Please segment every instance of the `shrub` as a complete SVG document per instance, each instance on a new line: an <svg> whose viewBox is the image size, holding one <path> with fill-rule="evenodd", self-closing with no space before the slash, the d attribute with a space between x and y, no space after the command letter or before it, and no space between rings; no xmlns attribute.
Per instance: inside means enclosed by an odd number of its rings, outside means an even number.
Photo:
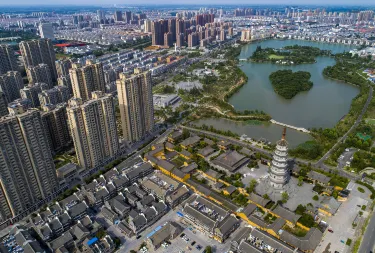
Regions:
<svg viewBox="0 0 375 253"><path fill-rule="evenodd" d="M346 242L346 245L350 246L352 242L352 239L348 238Z"/></svg>
<svg viewBox="0 0 375 253"><path fill-rule="evenodd" d="M359 187L357 188L359 192L364 193L366 191L361 187Z"/></svg>
<svg viewBox="0 0 375 253"><path fill-rule="evenodd" d="M315 196L314 195L312 199L316 201L319 201L319 197L320 196L316 195Z"/></svg>

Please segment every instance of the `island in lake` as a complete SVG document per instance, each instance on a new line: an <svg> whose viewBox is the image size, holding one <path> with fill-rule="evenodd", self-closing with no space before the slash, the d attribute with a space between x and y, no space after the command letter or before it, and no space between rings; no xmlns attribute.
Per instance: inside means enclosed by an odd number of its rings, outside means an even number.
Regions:
<svg viewBox="0 0 375 253"><path fill-rule="evenodd" d="M327 56L332 54L330 50L323 50L316 47L306 46L294 45L292 46L287 46L280 49L270 48L263 48L258 46L252 55L249 60L256 62L270 62L278 64L286 65L309 64L316 62L315 57L325 55Z"/></svg>
<svg viewBox="0 0 375 253"><path fill-rule="evenodd" d="M310 81L311 75L309 72L303 71L294 72L291 70L279 70L272 73L269 77L275 92L283 97L287 99L291 99L297 94L302 91L307 91L311 89L314 84Z"/></svg>

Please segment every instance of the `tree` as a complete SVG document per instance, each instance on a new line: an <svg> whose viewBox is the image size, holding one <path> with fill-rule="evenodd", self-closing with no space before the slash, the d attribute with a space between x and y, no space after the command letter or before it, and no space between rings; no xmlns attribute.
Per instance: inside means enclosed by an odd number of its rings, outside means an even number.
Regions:
<svg viewBox="0 0 375 253"><path fill-rule="evenodd" d="M114 243L116 248L119 248L121 244L121 240L117 237L114 237L113 240Z"/></svg>
<svg viewBox="0 0 375 253"><path fill-rule="evenodd" d="M269 194L265 194L264 193L263 198L269 200L270 199L268 195Z"/></svg>
<svg viewBox="0 0 375 253"><path fill-rule="evenodd" d="M205 251L207 253L212 253L213 251L212 252L212 247L210 246L206 246Z"/></svg>
<svg viewBox="0 0 375 253"><path fill-rule="evenodd" d="M304 177L303 176L299 176L298 179L298 186L302 186Z"/></svg>
<svg viewBox="0 0 375 253"><path fill-rule="evenodd" d="M104 238L105 237L107 233L106 232L103 228L102 228L98 230L96 234L96 237L100 239Z"/></svg>
<svg viewBox="0 0 375 253"><path fill-rule="evenodd" d="M246 188L247 192L250 193L254 192L255 188L257 184L257 181L254 179L252 179L249 183L249 187Z"/></svg>
<svg viewBox="0 0 375 253"><path fill-rule="evenodd" d="M286 203L288 201L289 197L289 196L287 192L283 192L282 195L282 203Z"/></svg>
<svg viewBox="0 0 375 253"><path fill-rule="evenodd" d="M295 212L296 214L301 215L306 211L306 207L301 204L299 204L296 209Z"/></svg>
<svg viewBox="0 0 375 253"><path fill-rule="evenodd" d="M319 196L318 195L314 195L312 199L316 201L320 200L319 199Z"/></svg>

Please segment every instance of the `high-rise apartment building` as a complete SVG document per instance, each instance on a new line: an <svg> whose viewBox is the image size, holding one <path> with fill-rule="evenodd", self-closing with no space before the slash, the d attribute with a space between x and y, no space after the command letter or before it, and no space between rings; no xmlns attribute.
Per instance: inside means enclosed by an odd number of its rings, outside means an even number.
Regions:
<svg viewBox="0 0 375 253"><path fill-rule="evenodd" d="M152 45L163 45L163 44L162 40L160 36L162 35L161 30L161 24L157 21L153 21L152 24L151 28L152 32Z"/></svg>
<svg viewBox="0 0 375 253"><path fill-rule="evenodd" d="M144 20L144 32L148 33L151 32L152 32L152 21L147 19L148 20Z"/></svg>
<svg viewBox="0 0 375 253"><path fill-rule="evenodd" d="M21 75L20 72L16 71L8 71L6 74L0 75L0 88L3 92L5 96L8 103L9 103L18 98L20 98L20 91L24 86L23 80Z"/></svg>
<svg viewBox="0 0 375 253"><path fill-rule="evenodd" d="M39 33L41 37L42 38L54 40L55 38L54 36L52 23L40 23L38 29L39 29Z"/></svg>
<svg viewBox="0 0 375 253"><path fill-rule="evenodd" d="M164 46L169 47L171 47L173 45L172 34L171 32L167 32L169 33L165 33L164 36Z"/></svg>
<svg viewBox="0 0 375 253"><path fill-rule="evenodd" d="M100 90L92 93L92 99L83 103L82 98L73 98L69 101L69 105L67 109L69 128L74 144L78 162L81 167L85 169L96 167L108 159L116 155L119 150L119 142L116 126L115 109L113 97L111 94L104 95Z"/></svg>
<svg viewBox="0 0 375 253"><path fill-rule="evenodd" d="M226 38L227 33L224 29L220 31L220 41L225 41L226 39Z"/></svg>
<svg viewBox="0 0 375 253"><path fill-rule="evenodd" d="M68 74L67 76L59 77L57 80L58 86L64 86L68 87L70 94L73 94L72 86L70 77Z"/></svg>
<svg viewBox="0 0 375 253"><path fill-rule="evenodd" d="M26 210L37 202L47 197L55 191L58 187L58 183L56 175L55 168L40 112L38 109L31 109L24 112L21 106L19 109L13 107L13 114L6 116L0 118L0 215L0 219L7 219L15 216Z"/></svg>
<svg viewBox="0 0 375 253"><path fill-rule="evenodd" d="M135 74L129 77L122 73L120 75L120 79L116 81L117 83L118 98L121 118L122 130L124 138L131 142L137 141L141 139L154 128L154 112L152 90L152 83L150 71L140 73L135 69Z"/></svg>
<svg viewBox="0 0 375 253"><path fill-rule="evenodd" d="M130 22L131 24L132 16L132 12L130 11L126 11L125 14L125 20L124 21L129 24Z"/></svg>
<svg viewBox="0 0 375 253"><path fill-rule="evenodd" d="M6 45L0 45L0 75L7 73L9 71L16 71L19 69L14 51L10 46Z"/></svg>
<svg viewBox="0 0 375 253"><path fill-rule="evenodd" d="M176 42L176 19L172 18L173 19L169 19L168 22L168 32L170 32L172 37L172 43Z"/></svg>
<svg viewBox="0 0 375 253"><path fill-rule="evenodd" d="M1 90L0 93L0 117L3 116L8 115L7 102L5 95Z"/></svg>
<svg viewBox="0 0 375 253"><path fill-rule="evenodd" d="M43 90L42 92L38 94L39 101L41 106L48 105L46 104L51 104L55 105L66 102L71 98L71 95L69 90L68 87L64 86L56 86L51 89L47 90Z"/></svg>
<svg viewBox="0 0 375 253"><path fill-rule="evenodd" d="M182 33L177 35L176 45L177 47L181 47L184 46L184 41L185 43L184 38L184 34Z"/></svg>
<svg viewBox="0 0 375 253"><path fill-rule="evenodd" d="M53 86L53 85L50 68L49 67L47 64L39 64L37 65L26 68L26 73L28 78L29 84L42 83L46 83L51 89Z"/></svg>
<svg viewBox="0 0 375 253"><path fill-rule="evenodd" d="M22 89L20 90L21 98L25 99L29 99L31 103L33 108L36 108L40 106L39 95L43 90L47 90L48 89L48 85L44 83L36 83L34 84L30 84Z"/></svg>
<svg viewBox="0 0 375 253"><path fill-rule="evenodd" d="M188 35L188 47L191 48L197 46L199 43L198 37L197 33L194 32Z"/></svg>
<svg viewBox="0 0 375 253"><path fill-rule="evenodd" d="M184 20L180 19L176 20L176 36L180 34L184 34L185 32ZM177 41L177 38L176 39Z"/></svg>
<svg viewBox="0 0 375 253"><path fill-rule="evenodd" d="M104 72L102 63L94 63L89 60L88 64L82 67L78 64L73 64L71 69L69 70L73 93L75 98L80 98L84 101L90 100L92 92L96 91L100 91L105 92L105 83Z"/></svg>
<svg viewBox="0 0 375 253"><path fill-rule="evenodd" d="M54 105L50 104L42 106L43 111L41 115L46 130L48 134L47 136L52 150L57 151L71 143L71 139L69 130L68 125L68 121L66 109L67 103L60 103L62 104Z"/></svg>
<svg viewBox="0 0 375 253"><path fill-rule="evenodd" d="M58 60L56 61L56 65L57 73L58 77L66 76L69 75L69 70L72 66L72 64L71 60L67 59L62 59L64 60Z"/></svg>
<svg viewBox="0 0 375 253"><path fill-rule="evenodd" d="M38 40L22 41L19 45L23 60L26 68L37 65L43 63L48 65L50 69L51 73L52 80L55 81L57 80L57 73L55 63L56 59L55 54L52 43L51 39L40 39Z"/></svg>
<svg viewBox="0 0 375 253"><path fill-rule="evenodd" d="M116 22L121 21L123 21L122 12L123 11L115 11L114 14L114 19Z"/></svg>

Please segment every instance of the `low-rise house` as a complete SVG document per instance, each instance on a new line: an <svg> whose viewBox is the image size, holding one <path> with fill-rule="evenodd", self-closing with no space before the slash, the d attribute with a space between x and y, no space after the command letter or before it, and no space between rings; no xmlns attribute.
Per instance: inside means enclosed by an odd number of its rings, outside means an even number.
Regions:
<svg viewBox="0 0 375 253"><path fill-rule="evenodd" d="M130 211L131 207L125 202L125 198L121 192L119 195L110 200L105 202L105 206L115 212L116 212L120 219L124 218Z"/></svg>
<svg viewBox="0 0 375 253"><path fill-rule="evenodd" d="M193 147L198 144L201 138L198 136L192 136L190 137L189 137L181 142L180 145L182 148L186 149L190 147Z"/></svg>
<svg viewBox="0 0 375 253"><path fill-rule="evenodd" d="M250 193L249 197L248 197L251 202L261 207L265 207L270 201L271 203L271 200L263 198L263 197L258 195L254 193Z"/></svg>
<svg viewBox="0 0 375 253"><path fill-rule="evenodd" d="M177 131L177 130L173 132L168 136L168 140L169 142L174 144L181 140L183 137L183 135L181 131Z"/></svg>
<svg viewBox="0 0 375 253"><path fill-rule="evenodd" d="M184 185L179 188L171 193L166 197L166 203L172 208L173 208L181 203L186 199L189 197L190 193L188 188Z"/></svg>
<svg viewBox="0 0 375 253"><path fill-rule="evenodd" d="M215 182L219 181L217 180L219 179L224 175L214 170L210 169L208 171L204 172L203 176L204 174L204 176L209 178L211 180Z"/></svg>
<svg viewBox="0 0 375 253"><path fill-rule="evenodd" d="M224 153L220 155L212 161L212 163L225 169L230 172L234 172L235 171L249 162L250 159L238 153L237 151L233 150L234 151L229 150Z"/></svg>
<svg viewBox="0 0 375 253"><path fill-rule="evenodd" d="M214 235L217 240L221 242L224 242L230 235L234 230L238 228L239 224L240 224L238 219L233 214L228 216L224 219L224 220L220 222L214 230Z"/></svg>
<svg viewBox="0 0 375 253"><path fill-rule="evenodd" d="M88 206L86 205L85 201L82 201L82 202L72 207L68 212L68 213L72 220L78 220L83 218L87 213Z"/></svg>
<svg viewBox="0 0 375 253"><path fill-rule="evenodd" d="M222 140L217 143L217 144L220 149L225 150L229 149L231 146L232 145L231 142L224 140Z"/></svg>
<svg viewBox="0 0 375 253"><path fill-rule="evenodd" d="M224 189L223 192L225 195L231 195L238 189L234 186L232 185L230 185Z"/></svg>
<svg viewBox="0 0 375 253"><path fill-rule="evenodd" d="M319 244L323 236L323 233L317 228L312 227L307 233L304 237L298 237L286 231L282 231L280 235L280 240L284 241L284 242L293 247L295 247L302 251L306 253L310 253L314 252L314 251Z"/></svg>
<svg viewBox="0 0 375 253"><path fill-rule="evenodd" d="M331 216L335 215L341 205L341 202L337 201L336 199L332 197L324 196L319 205L318 210L319 212L325 214L323 215Z"/></svg>
<svg viewBox="0 0 375 253"><path fill-rule="evenodd" d="M209 156L215 152L216 151L212 148L213 147L207 146L201 149L197 152L197 155L203 158L205 158Z"/></svg>
<svg viewBox="0 0 375 253"><path fill-rule="evenodd" d="M101 212L100 212L105 219L106 219L113 224L115 224L119 222L119 218L118 214L113 211L110 209L106 207L102 207Z"/></svg>
<svg viewBox="0 0 375 253"><path fill-rule="evenodd" d="M301 216L301 215L296 214L293 212L279 205L277 205L275 209L271 211L275 214L279 217L280 217L286 220L289 224L293 225L297 223L297 222Z"/></svg>
<svg viewBox="0 0 375 253"><path fill-rule="evenodd" d="M183 228L178 224L174 222L169 222L166 224L160 229L154 233L154 234L147 238L146 242L149 247L154 251L158 249L164 242L177 238L179 234L183 231Z"/></svg>
<svg viewBox="0 0 375 253"><path fill-rule="evenodd" d="M192 154L188 151L187 150L183 150L180 152L180 156L187 160L190 160L192 158Z"/></svg>

